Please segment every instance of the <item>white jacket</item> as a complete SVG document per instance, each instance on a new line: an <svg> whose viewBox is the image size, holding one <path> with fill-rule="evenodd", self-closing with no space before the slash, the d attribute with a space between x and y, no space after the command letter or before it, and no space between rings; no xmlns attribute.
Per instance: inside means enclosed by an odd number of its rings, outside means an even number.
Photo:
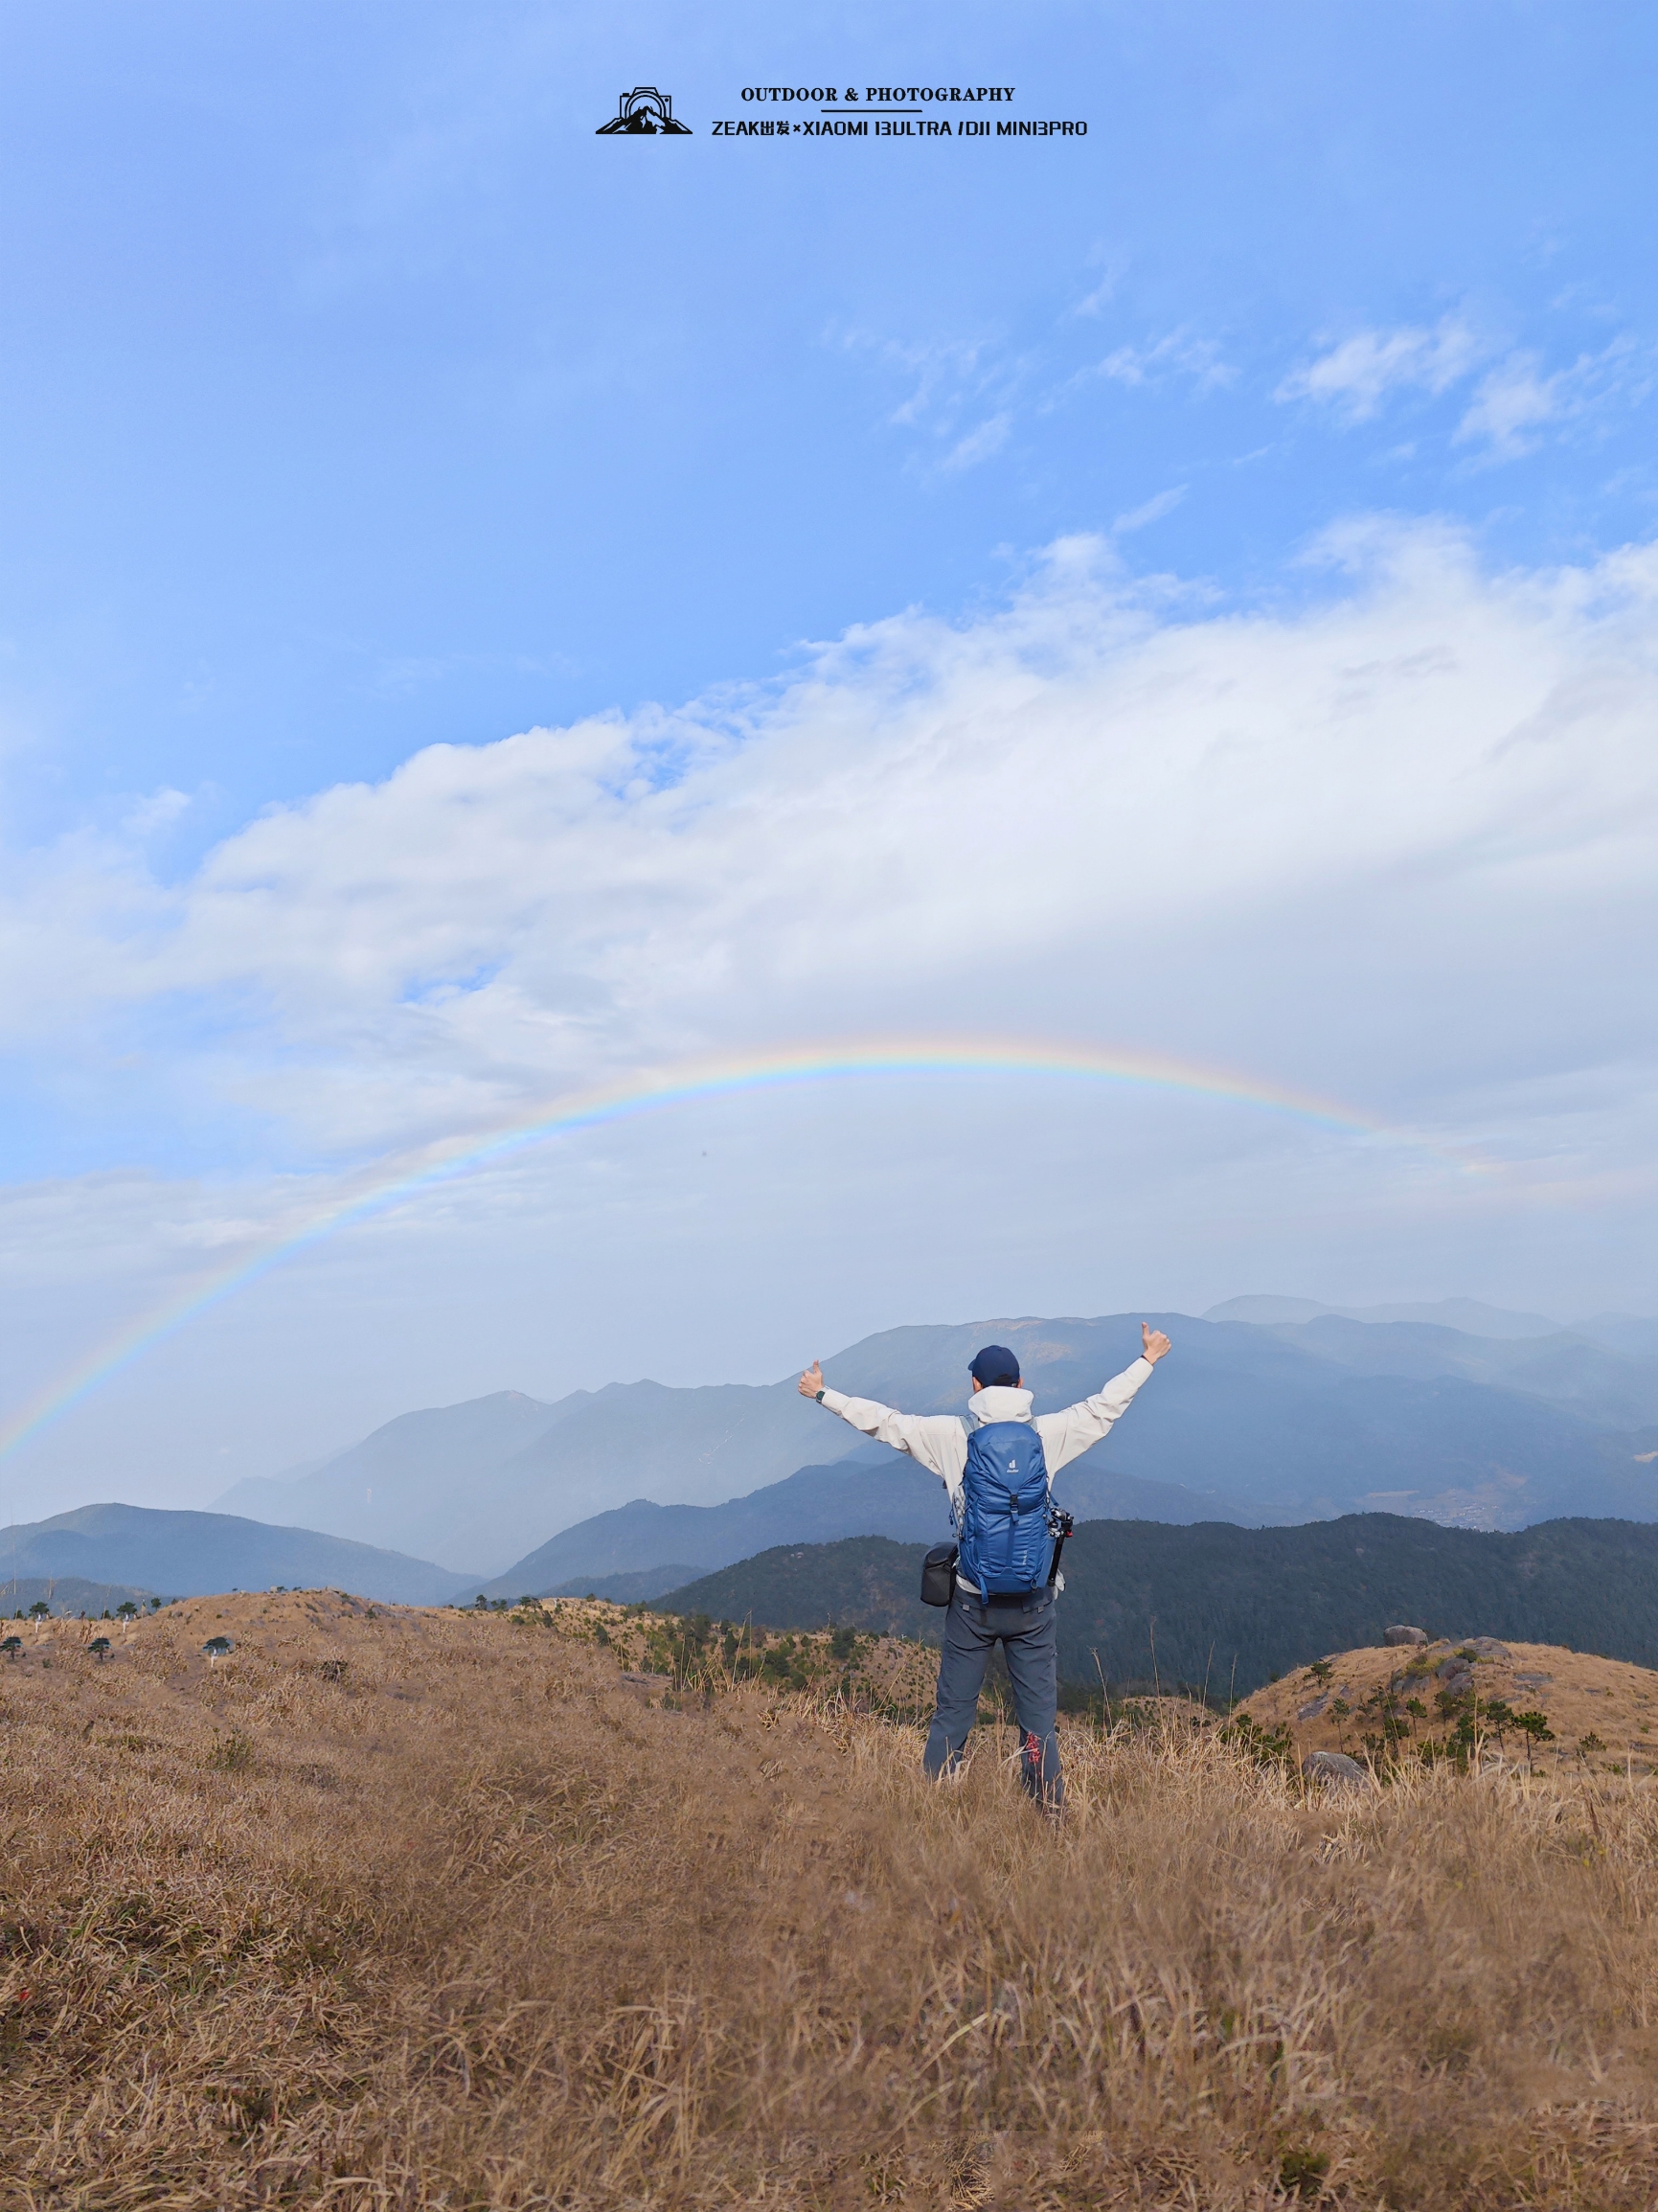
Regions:
<svg viewBox="0 0 1658 2212"><path fill-rule="evenodd" d="M953 1521L959 1528L963 1486L970 1430L982 1425L1017 1421L1033 1425L1040 1438L1050 1478L1106 1435L1153 1371L1152 1363L1141 1357L1092 1397L1056 1413L1033 1416L1033 1393L1021 1387L992 1386L973 1392L965 1418L953 1415L913 1416L825 1387L821 1403L861 1432L904 1452L940 1476L946 1488Z"/></svg>

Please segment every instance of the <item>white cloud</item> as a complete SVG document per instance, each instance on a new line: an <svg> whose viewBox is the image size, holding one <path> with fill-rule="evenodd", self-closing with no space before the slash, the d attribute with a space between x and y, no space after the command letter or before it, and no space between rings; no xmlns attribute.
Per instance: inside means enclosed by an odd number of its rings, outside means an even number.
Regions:
<svg viewBox="0 0 1658 2212"><path fill-rule="evenodd" d="M1650 365L1643 373L1632 340L1622 336L1597 354L1582 354L1567 368L1546 375L1534 353L1517 351L1490 371L1481 382L1456 431L1456 443L1486 445L1491 459L1506 460L1520 457L1535 448L1542 426L1585 416L1599 404L1616 397L1630 404L1646 397L1651 386Z"/></svg>
<svg viewBox="0 0 1658 2212"><path fill-rule="evenodd" d="M1232 381L1237 372L1224 360L1215 342L1195 337L1184 330L1174 331L1147 346L1123 345L1082 376L1099 376L1135 389L1177 374L1192 377L1201 390Z"/></svg>
<svg viewBox="0 0 1658 2212"><path fill-rule="evenodd" d="M132 836L143 838L162 829L170 827L189 809L191 802L189 795L171 787L165 787L143 798L130 808L123 824L124 830Z"/></svg>
<svg viewBox="0 0 1658 2212"><path fill-rule="evenodd" d="M909 386L908 396L890 410L885 420L896 426L916 426L941 411L955 411L982 383L981 361L986 350L983 340L933 338L921 341L898 341L861 330L830 330L828 340L844 351L872 360L884 370L897 373Z"/></svg>
<svg viewBox="0 0 1658 2212"><path fill-rule="evenodd" d="M1187 486L1179 486L1163 490L1137 507L1119 514L1111 524L1111 536L1116 536L1133 533L1160 519L1179 505L1186 495Z"/></svg>
<svg viewBox="0 0 1658 2212"><path fill-rule="evenodd" d="M1648 395L1653 381L1650 359L1644 361L1626 334L1559 369L1548 372L1535 351L1514 350L1486 371L1459 421L1452 443L1482 447L1488 460L1515 459L1534 449L1545 427L1581 418L1614 398L1631 405ZM1474 373L1486 349L1465 326L1448 317L1435 327L1362 332L1336 345L1282 381L1275 396L1279 400L1310 399L1329 404L1350 423L1371 420L1394 392L1411 387L1438 397Z"/></svg>
<svg viewBox="0 0 1658 2212"><path fill-rule="evenodd" d="M1532 449L1536 429L1561 413L1566 377L1561 374L1544 377L1539 372L1534 355L1515 354L1483 379L1456 432L1456 442L1484 441L1497 456L1511 457Z"/></svg>
<svg viewBox="0 0 1658 2212"><path fill-rule="evenodd" d="M1414 327L1361 331L1335 344L1283 379L1275 396L1282 401L1307 399L1333 405L1351 422L1373 418L1390 392L1411 387L1438 395L1471 372L1482 349L1471 331L1449 316L1431 329Z"/></svg>
<svg viewBox="0 0 1658 2212"><path fill-rule="evenodd" d="M1003 411L989 418L957 443L940 465L944 471L954 473L972 467L995 454L1005 445L1011 423L1011 413Z"/></svg>
<svg viewBox="0 0 1658 2212"><path fill-rule="evenodd" d="M869 359L878 370L897 375L909 387L906 395L883 418L892 428L914 431L921 442L912 448L909 467L922 479L955 476L989 460L1005 446L1014 421L1013 396L1021 380L1021 365L986 340L935 338L920 342L903 342L858 331L830 332L831 341Z"/></svg>
<svg viewBox="0 0 1658 2212"><path fill-rule="evenodd" d="M1088 540L1061 545L1013 606L965 627L910 614L852 631L781 689L418 754L382 784L338 787L248 823L177 887L156 884L132 855L86 844L34 858L9 895L7 1017L18 1045L81 1052L100 1022L127 1039L165 1020L168 1054L230 1110L277 1114L303 1142L332 1150L409 1142L621 1069L781 1038L921 1020L991 965L1042 973L1057 1005L1085 987L1102 942L1134 958L1170 931L1190 947L1216 929L1203 1001L1223 1005L1256 987L1230 969L1252 916L1344 912L1405 878L1461 885L1482 937L1501 910L1640 881L1653 824L1652 683L1636 648L1658 619L1658 561L1650 553L1553 577L1485 580L1452 539L1382 531L1344 541L1359 579L1339 601L1296 616L1192 615L1125 584ZM1305 1072L1319 1061L1313 1015L1304 1034L1272 1014ZM1412 1081L1432 1084L1433 1051L1414 1045Z"/></svg>
<svg viewBox="0 0 1658 2212"><path fill-rule="evenodd" d="M1127 270L1129 258L1119 249L1102 257L1104 272L1070 311L1073 316L1082 318L1099 316L1113 300Z"/></svg>

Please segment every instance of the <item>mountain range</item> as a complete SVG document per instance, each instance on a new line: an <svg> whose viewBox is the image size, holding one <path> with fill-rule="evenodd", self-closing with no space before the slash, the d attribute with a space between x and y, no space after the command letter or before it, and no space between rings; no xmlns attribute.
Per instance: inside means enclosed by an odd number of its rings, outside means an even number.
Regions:
<svg viewBox="0 0 1658 2212"><path fill-rule="evenodd" d="M1658 1322L1605 1314L1573 1328L1464 1300L1342 1311L1306 1300L1256 1297L1232 1301L1203 1316L1146 1315L1170 1331L1176 1349L1112 1434L1071 1477L1160 1486L1155 1496L1090 1509L1177 1521L1294 1522L1388 1509L1458 1525L1515 1528L1568 1514L1658 1519ZM782 1532L751 1499L801 1473L868 1457L868 1444L797 1394L792 1377L771 1384L675 1388L643 1380L543 1402L514 1392L400 1416L344 1451L289 1478L242 1481L216 1501L218 1510L425 1557L507 1595L580 1577L715 1563L739 1523L777 1540L838 1533L821 1518ZM824 1361L833 1385L921 1412L958 1411L965 1401L966 1360L988 1339L1011 1345L1043 1410L1090 1394L1137 1354L1140 1314L1087 1319L1003 1319L884 1331ZM722 1522L667 1517L678 1508L718 1509ZM849 1534L904 1534L886 1519ZM857 1495L875 1501L880 1488L856 1477ZM902 1492L880 1503L909 1513Z"/></svg>
<svg viewBox="0 0 1658 2212"><path fill-rule="evenodd" d="M427 1562L309 1530L271 1526L239 1516L104 1503L91 1505L34 1523L0 1528L0 1596L23 1585L21 1578L63 1585L62 1591L38 1589L60 1611L70 1601L64 1592L118 1587L116 1597L98 1596L99 1609L141 1591L174 1597L273 1586L339 1588L390 1603L435 1604L451 1600L465 1588L466 1579ZM91 1609L91 1599L81 1597L72 1609Z"/></svg>

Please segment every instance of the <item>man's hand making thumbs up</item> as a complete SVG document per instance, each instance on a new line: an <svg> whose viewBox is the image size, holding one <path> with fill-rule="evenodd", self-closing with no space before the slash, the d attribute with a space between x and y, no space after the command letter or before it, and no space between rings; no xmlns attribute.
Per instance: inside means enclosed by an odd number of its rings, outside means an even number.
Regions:
<svg viewBox="0 0 1658 2212"><path fill-rule="evenodd" d="M1171 1350L1170 1340L1167 1334L1143 1322L1143 1356L1147 1362L1154 1364Z"/></svg>

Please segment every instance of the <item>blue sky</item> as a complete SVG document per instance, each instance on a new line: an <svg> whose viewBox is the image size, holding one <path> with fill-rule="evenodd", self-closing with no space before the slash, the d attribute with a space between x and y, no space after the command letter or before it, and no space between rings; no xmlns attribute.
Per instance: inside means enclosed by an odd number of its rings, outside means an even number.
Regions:
<svg viewBox="0 0 1658 2212"><path fill-rule="evenodd" d="M11 738L13 819L50 832L99 801L165 785L206 797L172 863L251 809L344 776L381 775L411 751L769 674L796 644L918 602L952 613L1001 593L1031 549L1176 497L1136 534L1129 559L1247 594L1295 589L1284 563L1332 514L1356 506L1459 515L1498 561L1569 559L1650 530L1658 490L1644 394L1653 376L1652 18L1631 7L1069 7L790 11L683 10L282 6L9 11L0 112L5 296L5 712ZM823 145L595 139L622 80L664 80L696 126L736 108L742 84L872 74L1014 81L1017 113L1086 115L1087 143ZM1284 385L1341 341L1401 330L1467 333L1399 361L1375 396L1288 401ZM1548 420L1504 438L1462 427L1484 379L1556 384Z"/></svg>
<svg viewBox="0 0 1658 2212"><path fill-rule="evenodd" d="M183 1346L12 1460L66 1503L115 1436L150 1468L218 1469L252 1423L277 1463L425 1395L778 1367L784 1340L1014 1304L1177 1302L1259 1287L1350 1298L1475 1292L1556 1311L1653 1303L1640 1124L1651 1092L1640 933L1649 924L1656 319L1652 209L1658 26L1630 6L829 8L434 7L13 7L0 34L0 852L9 880L2 1303L17 1322L0 1387L14 1402L176 1285L204 1250L261 1237L337 1178L635 1068L832 1035L992 1026L1140 1045L1356 1102L1376 1119L1495 1148L1530 1195L1416 1217L1387 1172L1209 1116L1072 1126L1022 1091L940 1111L932 1092L752 1126L670 1266L674 1137L594 1150L573 1229L568 1166L516 1190L523 1250L488 1205L411 1228L423 1257L319 1259L282 1331L254 1293L213 1355L227 1408L209 1417ZM1086 120L1085 140L780 143L712 136L748 84L1012 84L1011 115ZM1026 1164L1031 1237L945 1263L977 1163L1011 1144ZM808 1132L816 1176L878 1202L894 1242L820 1250L779 1193ZM1033 894L985 933L935 847L995 872L999 820ZM594 133L632 83L666 87L693 135L645 146ZM720 1325L685 1331L686 1281L712 1266ZM1079 1219L1116 1257L1091 1274L1067 1247ZM1355 752L1319 740L1368 717ZM1228 784L1215 746L1260 763Z"/></svg>

